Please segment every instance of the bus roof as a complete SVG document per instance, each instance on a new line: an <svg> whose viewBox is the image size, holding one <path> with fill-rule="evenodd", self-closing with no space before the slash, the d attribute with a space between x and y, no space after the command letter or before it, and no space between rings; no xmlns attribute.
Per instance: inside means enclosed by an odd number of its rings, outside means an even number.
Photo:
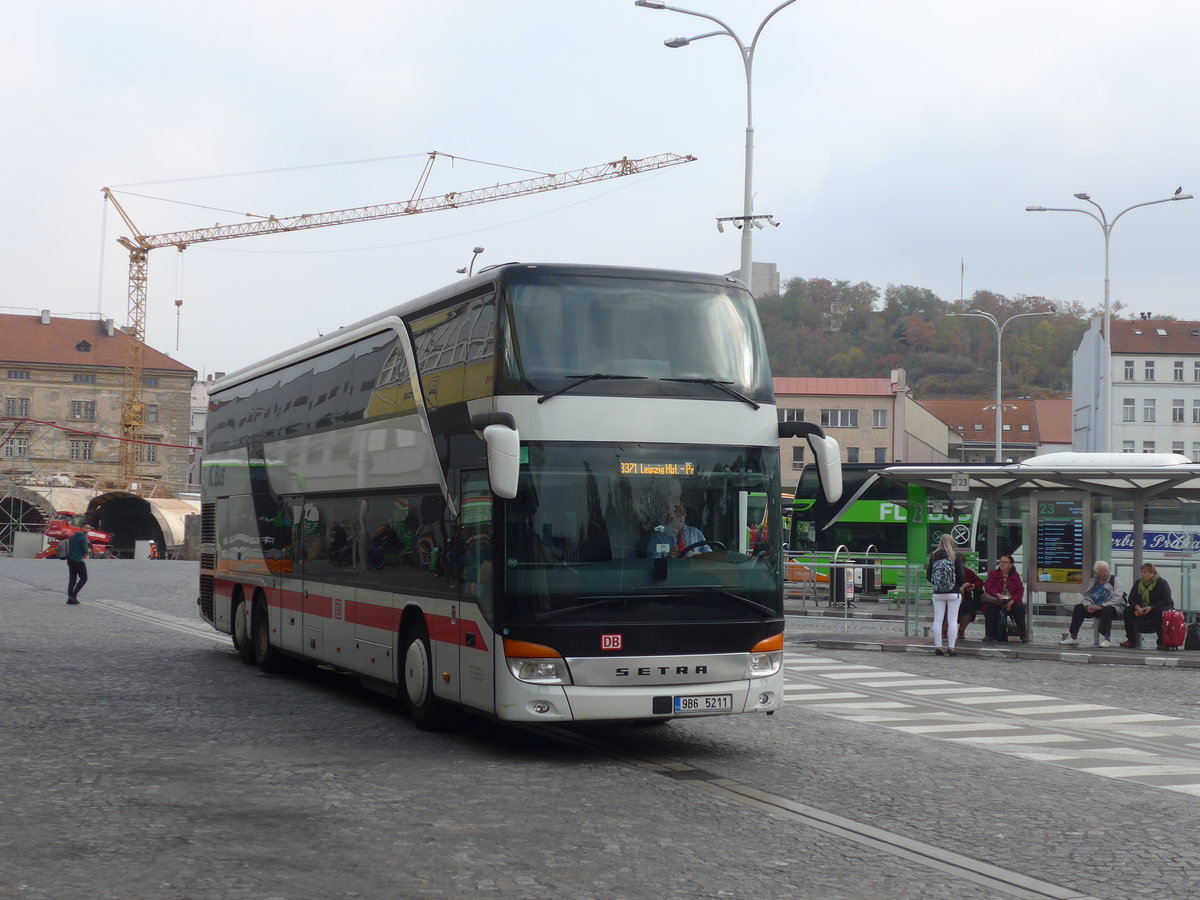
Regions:
<svg viewBox="0 0 1200 900"><path fill-rule="evenodd" d="M398 305L234 371L212 385L209 393L219 392L250 378L264 374L303 358L317 354L396 325L398 320L414 312L437 306L443 302L470 294L498 281L508 282L522 280L523 275L532 278L561 275L678 281L700 284L745 287L736 277L676 270L579 264L510 262L487 267L472 276L403 302Z"/></svg>

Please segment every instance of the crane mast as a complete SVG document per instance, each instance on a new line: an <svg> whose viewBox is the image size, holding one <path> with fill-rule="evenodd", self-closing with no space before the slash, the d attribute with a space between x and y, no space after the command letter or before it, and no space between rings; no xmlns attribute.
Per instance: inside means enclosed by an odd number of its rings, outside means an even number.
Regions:
<svg viewBox="0 0 1200 900"><path fill-rule="evenodd" d="M192 244L374 221L481 204L647 172L696 160L692 155L664 154L638 159L624 159L559 174L553 174L461 192L452 192L426 197L420 196L436 158L447 154L431 152L410 200L286 217L254 217L250 222L150 235L142 234L108 187L101 190L120 215L133 237L119 237L118 242L129 252L128 321L129 348L123 381L120 457L121 476L128 486L139 480L145 421L143 390L144 352L149 251L172 246L181 252Z"/></svg>

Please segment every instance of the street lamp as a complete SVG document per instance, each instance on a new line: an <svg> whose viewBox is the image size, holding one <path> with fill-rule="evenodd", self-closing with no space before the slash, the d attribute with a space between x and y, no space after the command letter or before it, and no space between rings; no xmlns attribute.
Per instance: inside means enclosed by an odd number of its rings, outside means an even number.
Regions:
<svg viewBox="0 0 1200 900"><path fill-rule="evenodd" d="M1001 324L993 314L979 310L970 310L962 313L947 313L947 316L976 317L988 320L996 330L997 338L996 385L995 410L996 414L995 435L995 463L1003 463L1002 440L1003 405L1002 400L1002 339L1005 328L1014 320L1024 317L1053 315L1053 311L1045 311L1014 314Z"/></svg>
<svg viewBox="0 0 1200 900"><path fill-rule="evenodd" d="M670 6L660 0L635 0L635 6L651 9L668 10L706 19L719 25L722 29L686 38L682 37L673 38L664 42L665 46L674 49L684 47L695 41L714 36L727 35L735 41L743 59L746 83L746 126L743 213L742 217L725 217L717 221L719 231L724 231L723 223L732 221L741 230L741 257L739 275L748 287L752 287L752 227L763 228L761 220L765 219L771 225L779 226L771 216L753 216L753 167L752 67L757 42L767 22L781 10L796 0L786 0L771 10L759 25L750 44L746 45L726 23L709 14Z"/></svg>
<svg viewBox="0 0 1200 900"><path fill-rule="evenodd" d="M480 246L473 247L473 254L468 266L456 269L456 274L473 274L473 267L477 257L486 249Z"/></svg>
<svg viewBox="0 0 1200 900"><path fill-rule="evenodd" d="M1101 441L1097 449L1108 453L1111 449L1111 319L1109 257L1111 232L1117 221L1126 213L1136 208L1170 202L1193 199L1193 195L1183 193L1180 186L1173 195L1162 199L1135 204L1124 209L1109 222L1102 207L1091 198L1090 194L1082 192L1073 194L1075 198L1091 204L1099 212L1077 208L1054 208L1032 205L1026 207L1026 211L1033 212L1060 211L1081 213L1090 217L1101 227L1104 237L1104 263L1103 338L1102 342L1103 358L1097 367L1100 390L1097 412L1102 426L1098 430Z"/></svg>

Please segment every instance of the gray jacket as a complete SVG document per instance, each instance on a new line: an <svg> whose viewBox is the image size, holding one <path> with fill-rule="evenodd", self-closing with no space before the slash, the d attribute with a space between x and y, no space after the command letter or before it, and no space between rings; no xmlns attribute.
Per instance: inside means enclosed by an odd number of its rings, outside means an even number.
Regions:
<svg viewBox="0 0 1200 900"><path fill-rule="evenodd" d="M1111 573L1108 582L1102 582L1099 586L1103 594L1103 600L1099 603L1090 595L1097 584L1097 579L1094 573L1088 583L1083 588L1083 603L1114 607L1119 611L1123 611L1127 604L1125 593L1116 575Z"/></svg>

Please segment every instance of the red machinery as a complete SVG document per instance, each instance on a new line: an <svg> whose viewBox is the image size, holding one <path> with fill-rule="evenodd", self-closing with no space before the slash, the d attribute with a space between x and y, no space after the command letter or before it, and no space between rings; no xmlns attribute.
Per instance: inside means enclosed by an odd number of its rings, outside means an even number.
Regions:
<svg viewBox="0 0 1200 900"><path fill-rule="evenodd" d="M90 553L93 557L107 557L112 539L112 534L88 527L84 516L67 511L59 511L59 517L48 521L43 533L51 542L47 549L34 558L56 558L58 542L68 539L75 532L85 531L88 538Z"/></svg>

